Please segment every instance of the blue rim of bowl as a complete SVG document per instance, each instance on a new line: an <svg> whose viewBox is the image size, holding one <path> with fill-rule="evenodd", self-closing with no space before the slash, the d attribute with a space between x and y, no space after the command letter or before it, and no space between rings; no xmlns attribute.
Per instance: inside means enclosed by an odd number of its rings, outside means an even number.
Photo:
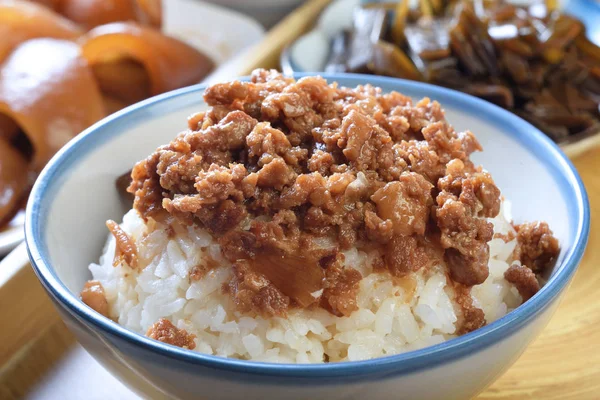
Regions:
<svg viewBox="0 0 600 400"><path fill-rule="evenodd" d="M36 274L50 295L71 313L103 332L158 354L184 362L213 369L256 375L290 378L330 378L353 379L385 373L409 373L454 361L491 346L516 332L553 303L572 277L583 255L588 238L590 222L590 210L585 188L573 165L555 143L530 124L500 107L460 92L423 83L392 78L355 74L335 74L304 73L293 75L297 78L318 74L331 82L338 81L341 85L367 83L383 87L396 86L395 90L426 91L430 97L462 110L477 110L477 114L485 115L486 119L510 125L512 129L504 129L522 143L538 149L534 154L543 160L546 168L550 168L563 177L561 184L571 187L576 201L571 210L577 223L573 244L555 273L534 297L503 317L475 331L439 344L401 354L368 360L323 364L287 364L265 363L219 357L186 350L159 342L133 332L96 313L78 299L61 281L44 259L45 250L44 229L40 224L39 211L41 201L52 201L43 195L51 184L54 174L64 160L80 158L84 153L76 152L82 145L95 140L94 132L137 113L144 115L144 110L151 105L156 105L193 92L202 93L206 85L197 85L160 95L129 107L99 122L87 129L61 149L44 168L34 186L27 206L25 228L29 256ZM124 132L116 130L102 137L105 141Z"/></svg>

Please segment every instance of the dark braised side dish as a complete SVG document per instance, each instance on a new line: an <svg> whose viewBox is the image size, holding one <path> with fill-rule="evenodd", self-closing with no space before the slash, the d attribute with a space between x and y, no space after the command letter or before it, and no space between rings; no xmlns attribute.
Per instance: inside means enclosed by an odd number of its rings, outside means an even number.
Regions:
<svg viewBox="0 0 600 400"><path fill-rule="evenodd" d="M557 11L553 2L538 2L528 7L518 7L503 1L420 1L418 10L410 10L406 0L395 3L375 4L355 10L353 31L340 33L333 41L331 55L325 71L369 73L425 81L459 90L487 100L511 111L529 121L557 142L569 142L600 131L600 49L586 38L583 24L576 19Z"/></svg>

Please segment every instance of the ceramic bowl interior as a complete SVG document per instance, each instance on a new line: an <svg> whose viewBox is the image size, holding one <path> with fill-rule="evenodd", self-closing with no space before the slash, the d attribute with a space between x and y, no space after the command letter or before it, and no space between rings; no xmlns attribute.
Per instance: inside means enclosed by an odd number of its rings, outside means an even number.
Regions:
<svg viewBox="0 0 600 400"><path fill-rule="evenodd" d="M203 86L195 86L166 94L133 106L93 126L61 150L48 165L37 181L28 205L26 227L27 242L34 267L43 284L62 304L93 325L100 325L116 334L140 338L114 323L92 312L78 298L78 294L90 275L87 265L97 261L107 237L106 219L120 221L125 211L115 188L115 179L162 144L166 143L186 127L186 117L206 107L202 101ZM324 78L349 87L369 83L381 87L386 91L396 90L418 99L427 95L443 104L448 119L458 131L471 130L479 139L485 151L473 155L474 161L489 170L503 194L512 204L512 212L515 222L541 220L548 222L558 238L562 247L560 257L549 281L533 299L501 319L477 331L426 349L389 357L397 361L418 358L423 354L451 352L477 343L490 345L529 320L565 287L581 258L589 229L589 208L584 188L572 165L557 147L539 131L519 118L491 104L457 92L425 84L381 77L338 74ZM190 356L227 364L233 361L186 351ZM354 363L341 363L336 365L294 366L301 369L342 368ZM172 348L153 341L145 341L145 346L160 346Z"/></svg>

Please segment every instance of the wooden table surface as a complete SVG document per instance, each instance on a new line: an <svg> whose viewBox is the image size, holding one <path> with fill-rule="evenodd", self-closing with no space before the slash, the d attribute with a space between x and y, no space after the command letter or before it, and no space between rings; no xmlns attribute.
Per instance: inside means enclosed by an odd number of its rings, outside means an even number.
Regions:
<svg viewBox="0 0 600 400"><path fill-rule="evenodd" d="M554 399L600 399L600 301L597 288L600 284L600 216L600 180L597 176L600 169L600 148L581 155L574 161L587 188L592 210L592 227L587 250L581 265L557 312L550 323L516 363L498 380L477 398L481 400ZM18 399L26 397L33 399L55 398L59 395L62 400L79 399L85 392L87 400L114 398L126 400L138 398L100 367L75 341L71 334L56 317L45 332L25 349L26 355L0 371L0 399ZM31 272L28 279L35 280Z"/></svg>

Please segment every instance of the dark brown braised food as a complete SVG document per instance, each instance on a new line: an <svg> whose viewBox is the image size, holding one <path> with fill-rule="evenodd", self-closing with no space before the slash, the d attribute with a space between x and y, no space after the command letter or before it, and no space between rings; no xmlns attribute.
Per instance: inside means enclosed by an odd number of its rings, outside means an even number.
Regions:
<svg viewBox="0 0 600 400"><path fill-rule="evenodd" d="M162 318L149 328L146 334L149 338L169 344L180 347L193 350L196 345L194 341L196 336L188 333L185 329L179 329L168 320L164 318Z"/></svg>
<svg viewBox="0 0 600 400"><path fill-rule="evenodd" d="M520 7L501 1L420 1L420 10L408 10L408 0L403 0L394 4L375 4L355 10L353 31L340 33L333 41L332 52L325 71L370 73L425 81L459 90L490 101L515 113L535 125L557 142L568 142L600 131L600 49L586 38L582 23L574 18L556 11L550 1L546 3L537 2L529 7Z"/></svg>
<svg viewBox="0 0 600 400"><path fill-rule="evenodd" d="M492 225L487 219L500 213L500 192L489 173L470 162L469 154L482 149L472 132L456 132L445 119L440 103L425 98L416 103L398 92L385 93L369 84L352 89L328 83L322 77L308 77L295 81L274 71L256 70L251 81L216 84L207 89L203 98L212 108L189 118L189 128L134 167L129 191L135 194L134 208L145 218L167 223L195 224L210 231L219 241L224 256L234 265L234 276L224 290L232 295L240 311L253 311L265 315L284 315L289 307L321 306L336 315L348 315L357 308L356 295L361 275L357 270L344 266L343 248L378 249L380 256L375 266L400 279L431 265L445 264L457 292L468 296L471 286L482 283L488 276L489 242L493 235ZM525 267L538 272L551 265L558 253L558 244L546 224L531 224L517 230ZM474 330L484 322L483 314L466 298L460 301ZM524 289L529 297L531 285L522 284ZM521 282L521 274L512 280Z"/></svg>

